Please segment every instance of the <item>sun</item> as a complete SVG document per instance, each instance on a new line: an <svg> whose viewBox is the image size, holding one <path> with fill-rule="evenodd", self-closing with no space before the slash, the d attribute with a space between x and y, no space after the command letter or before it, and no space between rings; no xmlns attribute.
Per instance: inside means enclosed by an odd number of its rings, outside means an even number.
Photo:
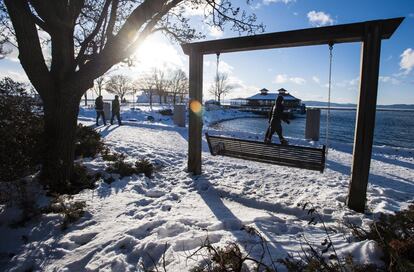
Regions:
<svg viewBox="0 0 414 272"><path fill-rule="evenodd" d="M154 68L164 69L165 68L182 67L184 62L183 58L183 54L180 47L172 44L169 40L159 35L154 35L147 38L144 42L136 51L134 56L138 66L140 70L148 70Z"/></svg>

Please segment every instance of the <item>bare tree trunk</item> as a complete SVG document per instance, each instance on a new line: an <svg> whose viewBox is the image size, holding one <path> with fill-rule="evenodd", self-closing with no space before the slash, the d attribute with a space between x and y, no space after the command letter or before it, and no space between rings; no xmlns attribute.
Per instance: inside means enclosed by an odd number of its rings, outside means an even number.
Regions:
<svg viewBox="0 0 414 272"><path fill-rule="evenodd" d="M149 98L150 108L152 111L152 101L153 95L152 90L149 94Z"/></svg>
<svg viewBox="0 0 414 272"><path fill-rule="evenodd" d="M64 192L69 188L73 173L73 169L75 145L75 140L77 124L77 119L79 108L80 98L68 98L61 96L61 98L52 99L53 103L46 103L44 106L44 112L45 130L44 132L46 149L42 171L42 179L46 180L53 191Z"/></svg>

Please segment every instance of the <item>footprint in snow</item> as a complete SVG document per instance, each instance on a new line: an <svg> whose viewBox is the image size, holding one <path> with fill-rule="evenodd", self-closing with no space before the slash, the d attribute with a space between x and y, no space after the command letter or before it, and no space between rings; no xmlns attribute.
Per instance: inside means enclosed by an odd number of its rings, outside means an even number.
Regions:
<svg viewBox="0 0 414 272"><path fill-rule="evenodd" d="M157 189L151 189L145 192L146 197L147 196L153 198L158 198L165 195L165 192Z"/></svg>
<svg viewBox="0 0 414 272"><path fill-rule="evenodd" d="M72 241L78 245L82 246L90 242L98 233L97 232L93 232L91 233L85 233L77 235L74 235L69 238Z"/></svg>
<svg viewBox="0 0 414 272"><path fill-rule="evenodd" d="M153 203L154 200L150 199L140 199L140 200L129 203L128 205L134 205L142 207L142 206L146 206L152 203Z"/></svg>
<svg viewBox="0 0 414 272"><path fill-rule="evenodd" d="M170 211L172 207L171 205L163 205L161 208L162 211Z"/></svg>

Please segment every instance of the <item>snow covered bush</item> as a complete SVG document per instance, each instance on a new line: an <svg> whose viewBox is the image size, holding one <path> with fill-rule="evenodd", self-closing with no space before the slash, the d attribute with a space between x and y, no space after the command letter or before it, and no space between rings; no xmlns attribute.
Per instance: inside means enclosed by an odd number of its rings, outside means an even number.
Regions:
<svg viewBox="0 0 414 272"><path fill-rule="evenodd" d="M153 164L152 166L151 162L146 159L142 159L138 161L136 161L135 166L137 170L138 173L142 173L147 177L151 177L153 173L154 169Z"/></svg>
<svg viewBox="0 0 414 272"><path fill-rule="evenodd" d="M109 148L104 148L104 150L102 152L102 159L106 161L112 161L123 160L125 159L125 155L121 153L111 152Z"/></svg>
<svg viewBox="0 0 414 272"><path fill-rule="evenodd" d="M53 199L50 205L42 210L42 213L48 214L53 213L62 215L62 219L61 228L63 230L67 229L68 226L78 220L84 215L86 204L84 201L71 201L71 196L58 196Z"/></svg>
<svg viewBox="0 0 414 272"><path fill-rule="evenodd" d="M197 261L201 259L203 261L196 266L189 270L192 272L225 272L229 271L240 272L258 271L269 272L276 272L277 270L274 264L266 264L265 259L269 253L268 248L267 241L258 230L250 226L243 226L242 229L248 233L255 242L249 243L242 245L235 242L229 242L223 246L216 246L212 244L208 237L205 240L202 245L186 258Z"/></svg>
<svg viewBox="0 0 414 272"><path fill-rule="evenodd" d="M99 153L104 150L104 144L102 141L101 135L92 128L79 124L77 128L76 136L75 151L75 157L95 157Z"/></svg>
<svg viewBox="0 0 414 272"><path fill-rule="evenodd" d="M64 190L65 192L70 194L74 194L78 193L84 189L92 189L95 187L95 183L97 179L97 177L93 175L88 174L86 167L78 163L74 165L73 175L70 184L66 190Z"/></svg>
<svg viewBox="0 0 414 272"><path fill-rule="evenodd" d="M363 240L367 239L376 241L378 245L382 248L384 254L383 259L387 267L387 271L396 272L414 271L414 205L410 205L408 209L397 212L394 214L382 214L378 221L372 223L369 230L365 230L358 226L351 224L347 225L352 229L353 233L358 239Z"/></svg>
<svg viewBox="0 0 414 272"><path fill-rule="evenodd" d="M353 259L352 255L347 255L344 259L339 262L326 261L321 254L320 256L316 251L310 250L306 253L306 257L299 260L289 257L277 261L281 263L286 267L289 272L317 272L321 271L332 272L371 272L384 271L379 269L376 265L370 264L356 264Z"/></svg>
<svg viewBox="0 0 414 272"><path fill-rule="evenodd" d="M106 168L106 171L110 173L114 173L119 174L121 178L125 177L126 176L130 176L137 173L136 169L132 163L128 162L127 162L123 159L119 159Z"/></svg>
<svg viewBox="0 0 414 272"><path fill-rule="evenodd" d="M34 110L35 101L26 90L26 86L9 78L3 78L0 82L0 134L2 137L2 143L0 146L0 160L2 163L0 166L0 182L14 181L30 174L34 172L36 166L40 163L42 155L42 145L43 121L42 115Z"/></svg>
<svg viewBox="0 0 414 272"><path fill-rule="evenodd" d="M287 257L276 260L285 266L289 272L305 271L314 272L320 271L333 272L370 272L383 271L374 264L362 264L355 262L353 256L350 254L338 255L331 237L332 234L337 233L335 229L326 225L322 216L314 205L308 202L303 204L299 203L297 207L302 207L302 210L308 215L308 225L321 225L325 233L325 238L319 243L311 242L304 234L300 235L301 245L301 253L296 254L293 256L289 253Z"/></svg>
<svg viewBox="0 0 414 272"><path fill-rule="evenodd" d="M142 159L133 163L125 161L125 155L116 153L112 154L108 153L102 157L107 156L111 159L113 158L117 159L109 166L106 169L107 172L112 173L119 174L121 178L135 174L139 174L143 173L147 177L151 177L154 170L152 163L146 159Z"/></svg>

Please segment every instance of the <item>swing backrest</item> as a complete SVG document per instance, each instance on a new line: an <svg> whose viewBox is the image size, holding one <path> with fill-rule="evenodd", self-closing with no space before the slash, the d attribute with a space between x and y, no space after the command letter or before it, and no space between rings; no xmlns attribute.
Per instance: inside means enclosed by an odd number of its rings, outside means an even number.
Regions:
<svg viewBox="0 0 414 272"><path fill-rule="evenodd" d="M323 172L325 165L325 146L318 148L299 146L275 144L266 144L262 142L233 138L218 136L213 136L206 133L206 137L211 154L231 157L254 161L280 165L318 171Z"/></svg>

